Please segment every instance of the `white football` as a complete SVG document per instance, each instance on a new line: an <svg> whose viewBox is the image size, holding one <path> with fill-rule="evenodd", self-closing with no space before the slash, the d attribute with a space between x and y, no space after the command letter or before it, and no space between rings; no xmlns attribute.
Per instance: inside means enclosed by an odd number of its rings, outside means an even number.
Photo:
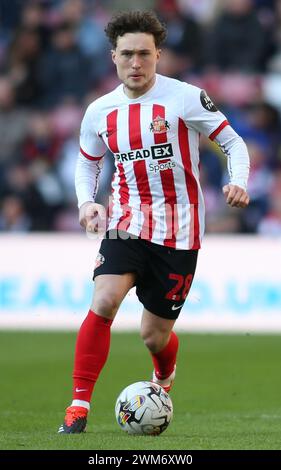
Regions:
<svg viewBox="0 0 281 470"><path fill-rule="evenodd" d="M141 435L156 435L160 434L167 428L173 417L173 405L170 397L160 385L147 381L140 381L132 384L128 386L121 392L116 401L115 410L116 419L119 426L126 432L130 434Z"/></svg>

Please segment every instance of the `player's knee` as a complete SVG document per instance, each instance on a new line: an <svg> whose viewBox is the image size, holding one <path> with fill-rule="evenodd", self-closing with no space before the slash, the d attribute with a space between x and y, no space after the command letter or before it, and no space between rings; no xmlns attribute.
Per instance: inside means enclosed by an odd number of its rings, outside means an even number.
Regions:
<svg viewBox="0 0 281 470"><path fill-rule="evenodd" d="M108 318L114 318L115 315L119 307L119 302L115 296L113 295L100 295L93 299L92 306L91 305L92 310L98 313L98 314Z"/></svg>
<svg viewBox="0 0 281 470"><path fill-rule="evenodd" d="M145 330L147 331L141 331L141 336L143 340L145 345L149 350L152 353L156 353L160 351L164 348L166 339L163 334L160 333L162 332L154 331L149 331Z"/></svg>

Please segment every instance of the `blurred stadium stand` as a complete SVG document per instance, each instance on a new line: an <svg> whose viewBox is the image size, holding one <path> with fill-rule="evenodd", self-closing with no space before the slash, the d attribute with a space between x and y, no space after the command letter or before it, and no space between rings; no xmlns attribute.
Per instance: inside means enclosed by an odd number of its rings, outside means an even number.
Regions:
<svg viewBox="0 0 281 470"><path fill-rule="evenodd" d="M103 32L104 27L114 11L131 8L133 2L126 0L1 0L0 7L0 231L17 232L44 231L79 231L74 182L74 170L78 149L78 137L81 118L89 102L109 91L118 83L109 53L110 47ZM201 144L201 175L207 210L206 229L208 233L242 233L281 234L281 134L280 130L281 96L281 0L142 0L134 2L134 8L153 8L168 26L168 37L163 49L159 72L195 84L205 89L247 143L251 157L251 173L249 183L251 205L244 212L227 208L220 190L227 178L226 161L215 145L203 137ZM113 166L112 158L107 154L99 192L99 202L107 203Z"/></svg>

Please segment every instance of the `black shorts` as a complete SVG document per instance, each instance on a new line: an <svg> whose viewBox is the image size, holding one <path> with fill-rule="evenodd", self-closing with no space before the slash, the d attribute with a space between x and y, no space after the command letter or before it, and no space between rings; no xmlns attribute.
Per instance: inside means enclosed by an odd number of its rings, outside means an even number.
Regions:
<svg viewBox="0 0 281 470"><path fill-rule="evenodd" d="M198 250L178 250L149 242L137 237L124 239L121 232L111 231L106 234L101 244L100 250L96 260L96 265L93 279L99 275L110 274L115 274L136 273L136 293L138 298L145 308L154 314L163 318L170 319L176 319L179 315L192 283L196 267L197 261Z"/></svg>

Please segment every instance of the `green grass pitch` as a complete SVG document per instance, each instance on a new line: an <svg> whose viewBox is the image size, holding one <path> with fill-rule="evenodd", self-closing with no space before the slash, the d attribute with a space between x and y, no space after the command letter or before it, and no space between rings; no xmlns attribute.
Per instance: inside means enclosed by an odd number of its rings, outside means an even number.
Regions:
<svg viewBox="0 0 281 470"><path fill-rule="evenodd" d="M66 436L56 434L63 419L65 407L69 405L71 397L71 376L75 338L75 333L40 332L0 332L0 344L1 397L0 404L0 449L83 449L92 450L111 449L151 450L240 449L281 449L281 419L281 345L280 336L236 335L180 334L180 348L175 386L171 393L174 406L174 418L168 429L159 437L144 437L128 436L116 425L114 413L115 400L122 389L132 382L149 379L152 367L150 357L137 333L113 333L110 356L97 384L92 408L88 423L87 434Z"/></svg>

